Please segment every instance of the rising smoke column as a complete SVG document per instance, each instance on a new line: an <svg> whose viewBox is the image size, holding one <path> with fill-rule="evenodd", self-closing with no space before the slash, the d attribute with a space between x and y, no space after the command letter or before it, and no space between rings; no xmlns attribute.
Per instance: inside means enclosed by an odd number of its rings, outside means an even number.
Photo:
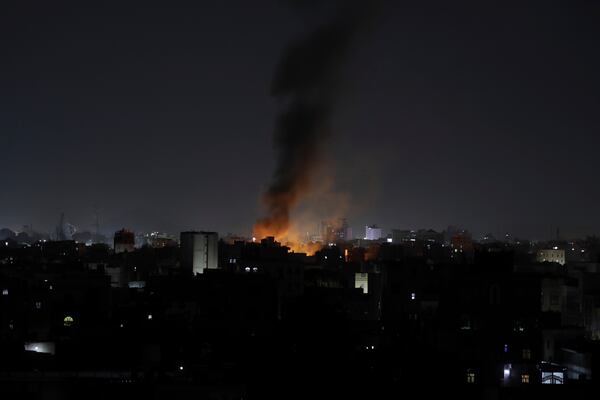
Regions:
<svg viewBox="0 0 600 400"><path fill-rule="evenodd" d="M271 183L263 197L263 201L268 213L267 217L258 221L254 228L254 234L260 238L267 236L286 237L290 226L290 214L295 207L310 191L311 175L318 163L320 149L330 135L329 124L339 92L339 76L346 58L369 16L371 7L365 7L363 3L373 4L367 0L362 2L350 1L339 1L333 17L299 41L290 44L286 49L276 71L271 90L271 94L283 102L283 108L277 119L274 137L278 156L277 164Z"/></svg>

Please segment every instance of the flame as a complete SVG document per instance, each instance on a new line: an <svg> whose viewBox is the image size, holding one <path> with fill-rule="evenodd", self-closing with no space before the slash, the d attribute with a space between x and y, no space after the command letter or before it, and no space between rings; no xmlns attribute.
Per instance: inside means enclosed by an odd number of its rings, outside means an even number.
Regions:
<svg viewBox="0 0 600 400"><path fill-rule="evenodd" d="M350 202L346 193L337 192L334 187L334 175L331 166L325 163L313 167L310 185L305 181L298 185L292 193L276 194L269 192L263 195L262 200L263 204L267 210L267 216L257 221L253 228L253 235L258 240L268 237L274 237L276 241L289 248L294 252L313 255L325 245L325 243L311 241L308 232L316 233L315 229L322 221L335 221L345 216L349 209ZM322 240L327 240L324 236Z"/></svg>
<svg viewBox="0 0 600 400"><path fill-rule="evenodd" d="M280 224L275 224L266 219L262 219L253 227L253 236L258 240L259 240L269 237L274 237L276 241L280 243L284 246L289 247L291 252L298 253L305 253L310 256L314 254L324 246L319 242L314 242L306 240L302 240L302 235L295 229L288 224L284 226Z"/></svg>

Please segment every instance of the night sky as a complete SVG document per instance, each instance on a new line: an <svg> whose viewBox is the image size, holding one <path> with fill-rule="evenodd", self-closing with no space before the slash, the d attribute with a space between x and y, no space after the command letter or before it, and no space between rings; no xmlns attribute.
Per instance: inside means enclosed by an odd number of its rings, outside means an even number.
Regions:
<svg viewBox="0 0 600 400"><path fill-rule="evenodd" d="M101 229L107 233L123 226L139 230L208 229L246 234L264 213L259 200L271 180L277 157L272 143L278 101L269 95L273 75L286 45L305 34L317 23L321 12L295 8L283 1L224 0L188 2L51 2L3 1L0 5L0 156L3 186L0 192L0 225L17 229L28 223L40 230L52 230L62 213L81 230L92 229L94 208L99 209ZM325 143L323 168L356 233L367 223L376 223L385 228L444 228L450 224L466 227L477 234L506 232L540 239L553 237L558 226L566 236L600 232L600 195L598 153L600 142L600 7L596 1L532 2L499 2L496 8L489 2L418 1L411 5L398 1L384 3L370 31L361 36L343 71L343 91L332 121L333 136Z"/></svg>

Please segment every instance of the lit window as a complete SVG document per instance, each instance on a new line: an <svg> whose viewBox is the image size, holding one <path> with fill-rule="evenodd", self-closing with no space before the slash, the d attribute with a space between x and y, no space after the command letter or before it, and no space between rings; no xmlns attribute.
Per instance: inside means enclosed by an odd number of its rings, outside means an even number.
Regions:
<svg viewBox="0 0 600 400"><path fill-rule="evenodd" d="M526 360L530 360L531 358L531 350L529 349L523 349L522 352L522 358Z"/></svg>
<svg viewBox="0 0 600 400"><path fill-rule="evenodd" d="M2 291L2 295L7 296L9 293L8 289L3 289Z"/></svg>
<svg viewBox="0 0 600 400"><path fill-rule="evenodd" d="M67 327L71 326L74 322L74 321L73 317L69 316L65 316L63 320L63 325Z"/></svg>
<svg viewBox="0 0 600 400"><path fill-rule="evenodd" d="M542 384L563 384L564 382L564 373L562 372L542 372Z"/></svg>
<svg viewBox="0 0 600 400"><path fill-rule="evenodd" d="M475 384L475 373L471 372L468 372L467 375L467 383L473 384L474 382Z"/></svg>
<svg viewBox="0 0 600 400"><path fill-rule="evenodd" d="M521 381L523 384L527 384L531 381L530 380L529 374L522 374L521 377Z"/></svg>

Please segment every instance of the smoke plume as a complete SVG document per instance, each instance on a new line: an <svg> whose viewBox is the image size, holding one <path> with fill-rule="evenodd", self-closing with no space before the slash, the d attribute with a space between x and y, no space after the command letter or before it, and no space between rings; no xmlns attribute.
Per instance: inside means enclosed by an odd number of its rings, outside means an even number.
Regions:
<svg viewBox="0 0 600 400"><path fill-rule="evenodd" d="M263 201L268 214L254 226L255 237L273 236L280 238L286 238L290 225L290 216L292 211L311 190L311 175L318 164L321 147L331 133L329 125L339 92L341 74L344 63L356 40L357 36L363 29L370 13L362 3L372 4L368 1L338 1L332 17L300 40L289 45L286 49L276 71L271 90L272 94L282 102L282 110L277 118L274 139L278 155L277 164L271 183L263 197Z"/></svg>

